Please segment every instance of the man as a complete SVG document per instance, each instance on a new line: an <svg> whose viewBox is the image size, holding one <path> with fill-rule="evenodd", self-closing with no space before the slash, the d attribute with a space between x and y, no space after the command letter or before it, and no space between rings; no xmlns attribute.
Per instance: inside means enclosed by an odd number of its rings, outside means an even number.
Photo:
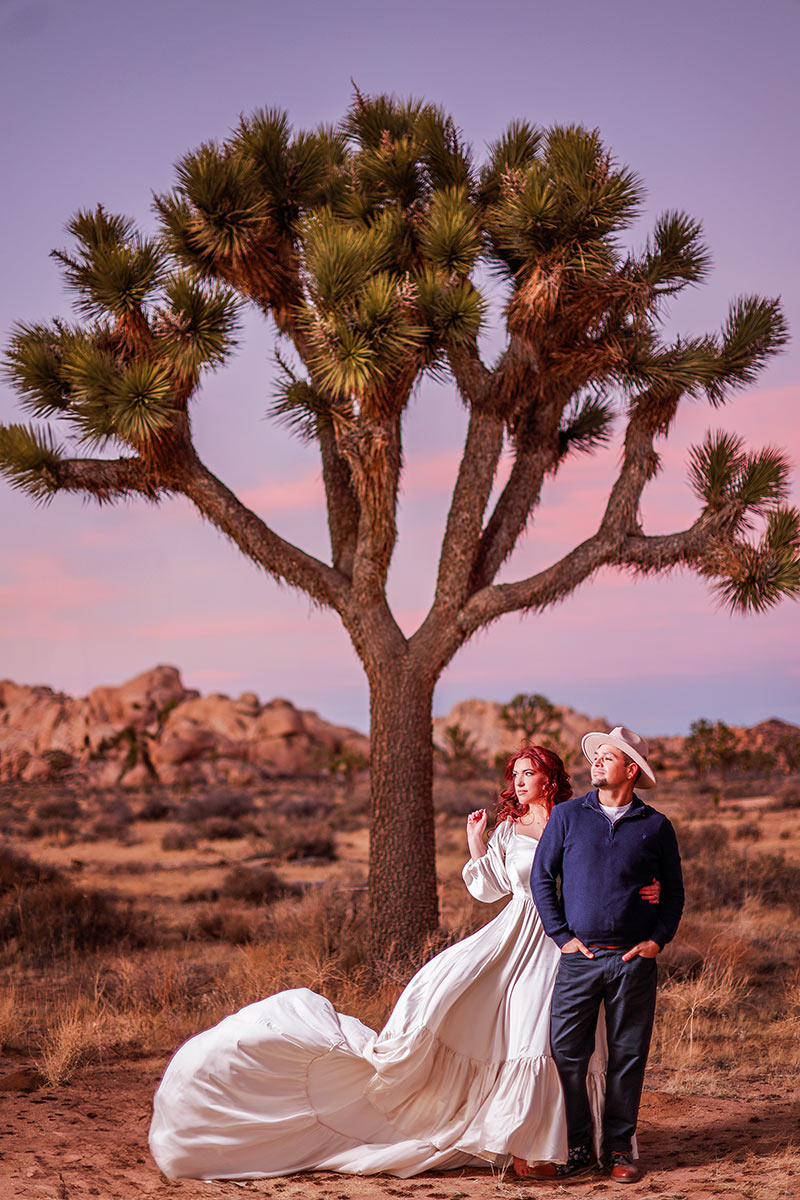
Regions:
<svg viewBox="0 0 800 1200"><path fill-rule="evenodd" d="M531 1178L558 1180L582 1174L593 1168L592 1123L585 1079L601 1003L605 1005L608 1057L603 1133L604 1162L612 1179L633 1183L641 1174L631 1152L653 1022L656 992L656 956L676 932L685 900L676 836L669 820L641 800L634 789L652 789L656 783L645 739L625 727L615 727L610 733L590 732L582 740L582 751L590 762L593 791L555 806L537 849L530 883L546 933L562 948L551 1011L551 1047L564 1090L569 1152L566 1164L545 1163L531 1169ZM639 895L639 888L657 878L661 888L659 904L651 905Z"/></svg>

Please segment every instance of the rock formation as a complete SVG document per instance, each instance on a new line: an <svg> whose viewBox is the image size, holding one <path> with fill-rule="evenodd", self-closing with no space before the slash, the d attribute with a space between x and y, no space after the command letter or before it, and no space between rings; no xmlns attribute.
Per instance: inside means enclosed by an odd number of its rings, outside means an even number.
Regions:
<svg viewBox="0 0 800 1200"><path fill-rule="evenodd" d="M469 699L456 703L447 716L434 719L434 743L441 747L445 747L444 730L450 726L459 726L470 738L476 753L492 762L500 755L509 755L519 748L523 740L522 731L509 729L501 717L502 705L496 701ZM556 705L556 726L560 745L555 749L573 752L571 758L580 757L580 739L589 730L608 730L612 727L605 718L587 716L567 706ZM545 743L553 740L543 737Z"/></svg>
<svg viewBox="0 0 800 1200"><path fill-rule="evenodd" d="M46 687L0 681L0 780L43 781L74 776L95 787L136 787L155 782L166 784L223 783L243 786L271 776L324 768L329 757L348 749L368 754L368 738L352 729L328 724L314 712L297 710L288 700L276 699L263 705L253 693L243 693L237 700L221 694L203 695L184 687L177 668L160 665L117 687L96 687L85 697L75 698Z"/></svg>

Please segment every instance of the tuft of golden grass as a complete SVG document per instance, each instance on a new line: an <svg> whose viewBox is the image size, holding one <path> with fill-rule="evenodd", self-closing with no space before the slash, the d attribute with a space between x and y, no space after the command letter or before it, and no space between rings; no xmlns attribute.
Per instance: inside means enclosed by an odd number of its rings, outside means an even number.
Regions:
<svg viewBox="0 0 800 1200"><path fill-rule="evenodd" d="M97 1058L103 1046L106 1022L103 1013L79 1000L73 1003L44 1028L38 1039L38 1054L35 1059L35 1065L50 1087L56 1087L72 1078L83 1065Z"/></svg>

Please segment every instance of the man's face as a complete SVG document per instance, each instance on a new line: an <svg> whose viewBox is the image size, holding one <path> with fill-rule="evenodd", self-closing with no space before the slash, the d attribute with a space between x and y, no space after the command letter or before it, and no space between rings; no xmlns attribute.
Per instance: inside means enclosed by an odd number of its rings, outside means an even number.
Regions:
<svg viewBox="0 0 800 1200"><path fill-rule="evenodd" d="M594 786L600 788L614 788L623 786L635 771L635 767L626 763L623 752L611 744L600 744L596 752L591 765L591 781Z"/></svg>

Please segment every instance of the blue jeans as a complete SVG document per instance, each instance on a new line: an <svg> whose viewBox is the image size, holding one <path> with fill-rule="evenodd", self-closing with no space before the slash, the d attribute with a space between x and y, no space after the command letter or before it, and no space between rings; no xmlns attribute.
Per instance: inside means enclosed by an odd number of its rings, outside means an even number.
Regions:
<svg viewBox="0 0 800 1200"><path fill-rule="evenodd" d="M553 995L551 1015L551 1047L564 1090L569 1147L592 1144L592 1122L586 1086L587 1067L593 1050L600 1003L604 1003L608 1050L605 1108L603 1122L603 1146L606 1153L630 1151L636 1125L655 1008L657 972L656 959L636 957L628 962L622 961L623 950L593 949L594 959L587 959L581 952L561 955Z"/></svg>

